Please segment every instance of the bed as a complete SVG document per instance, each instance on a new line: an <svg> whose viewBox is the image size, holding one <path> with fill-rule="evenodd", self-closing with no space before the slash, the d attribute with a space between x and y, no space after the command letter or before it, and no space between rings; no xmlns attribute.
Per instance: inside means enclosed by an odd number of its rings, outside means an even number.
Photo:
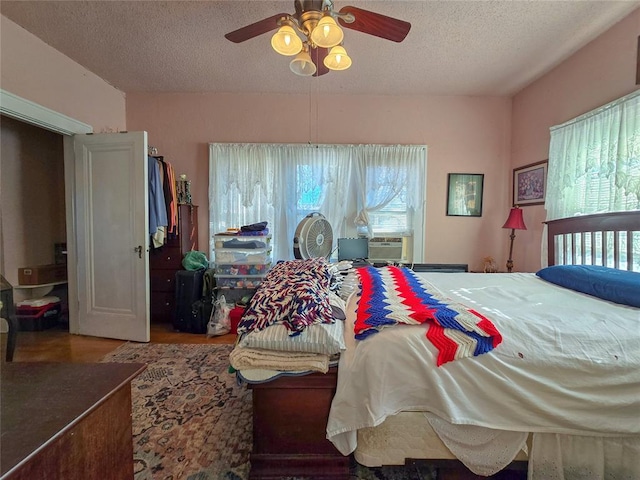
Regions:
<svg viewBox="0 0 640 480"><path fill-rule="evenodd" d="M458 458L475 474L487 476L506 468L523 469L528 458L529 478L629 478L640 478L640 306L621 305L550 283L533 274L417 273L420 280L439 293L478 310L492 320L504 339L493 351L437 366L438 349L425 339L424 326L403 325L382 330L360 342L347 335L347 348L341 357L337 390L328 420L327 436L344 455L352 453L358 462L370 466L398 464L425 458L445 468L456 468ZM640 212L574 218L549 223L549 264L602 264L625 269L639 268ZM564 477L560 463L577 462L583 469ZM356 298L351 298L345 331L353 329ZM589 469L617 470L608 477L584 473ZM640 303L640 287L629 294Z"/></svg>
<svg viewBox="0 0 640 480"><path fill-rule="evenodd" d="M640 478L640 467L640 326L640 306L626 306L560 287L531 274L425 273L414 274L437 295L479 312L496 326L491 345L482 354L450 359L438 366L441 351L425 339L425 325L403 325L387 328L356 342L351 334L360 298L352 294L345 306L345 349L340 356L338 371L306 375L278 372L270 377L259 370L253 381L254 399L254 445L251 478L305 475L315 478L349 478L347 455L366 466L409 464L427 460L440 469L438 478L474 478L510 468L519 472L519 478L555 478L590 478L580 471L573 477L560 475L556 469L560 463L577 462L595 468L622 469L607 477L595 474L591 478ZM640 270L640 211L549 222L549 264L603 264L619 269ZM294 418L272 413L291 398L320 399ZM274 451L272 440L286 438L286 449ZM531 318L525 305L533 306L540 316ZM632 302L640 294L631 289ZM550 298L563 307L556 308Z"/></svg>

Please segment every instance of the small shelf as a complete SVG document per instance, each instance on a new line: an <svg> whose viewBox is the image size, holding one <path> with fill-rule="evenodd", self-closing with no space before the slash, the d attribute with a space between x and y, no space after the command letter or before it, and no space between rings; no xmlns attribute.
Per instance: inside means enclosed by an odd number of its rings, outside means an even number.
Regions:
<svg viewBox="0 0 640 480"><path fill-rule="evenodd" d="M69 282L65 280L66 281L60 281L42 284L26 285L14 285L13 288L16 289L33 289L45 287L51 287L53 286L66 284Z"/></svg>

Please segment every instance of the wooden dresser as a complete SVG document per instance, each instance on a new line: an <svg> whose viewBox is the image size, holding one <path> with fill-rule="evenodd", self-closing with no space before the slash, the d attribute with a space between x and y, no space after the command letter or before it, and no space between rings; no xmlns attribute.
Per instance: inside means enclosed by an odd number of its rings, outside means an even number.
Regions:
<svg viewBox="0 0 640 480"><path fill-rule="evenodd" d="M284 477L310 477L314 479L349 479L349 458L339 453L330 441L326 439L326 428L331 402L336 390L337 376L337 368L331 368L327 374L315 373L302 376L285 376L269 382L250 385L253 399L253 448L250 458L251 467L250 479L280 479Z"/></svg>
<svg viewBox="0 0 640 480"><path fill-rule="evenodd" d="M69 480L119 480L133 478L133 450L131 406L131 380L146 368L145 364L95 363L57 363L26 362L22 363L3 363L1 371L1 403L0 424L2 443L0 455L0 480L62 479Z"/></svg>
<svg viewBox="0 0 640 480"><path fill-rule="evenodd" d="M159 248L153 249L149 252L150 270L150 305L151 321L158 323L172 323L175 312L175 272L182 269L182 261L184 254L191 250L198 250L198 224L197 219L198 207L194 205L178 205L178 222L177 235L169 236L165 245Z"/></svg>

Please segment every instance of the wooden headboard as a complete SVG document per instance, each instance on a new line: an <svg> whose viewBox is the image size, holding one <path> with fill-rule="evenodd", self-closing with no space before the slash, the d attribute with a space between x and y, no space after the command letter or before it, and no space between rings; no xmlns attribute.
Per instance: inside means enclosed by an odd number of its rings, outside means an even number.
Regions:
<svg viewBox="0 0 640 480"><path fill-rule="evenodd" d="M548 265L565 264L583 264L602 265L618 269L640 271L640 211L622 212L588 215L548 221Z"/></svg>

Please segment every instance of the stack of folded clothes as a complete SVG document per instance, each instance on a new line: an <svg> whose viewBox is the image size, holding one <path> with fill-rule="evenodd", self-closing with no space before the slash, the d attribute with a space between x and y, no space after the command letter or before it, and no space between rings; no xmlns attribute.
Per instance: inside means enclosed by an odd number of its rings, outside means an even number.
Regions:
<svg viewBox="0 0 640 480"><path fill-rule="evenodd" d="M267 226L268 222L265 221L261 222L242 226L239 231L237 235L246 236L263 236L268 234L269 230Z"/></svg>
<svg viewBox="0 0 640 480"><path fill-rule="evenodd" d="M266 381L282 375L291 375L318 372L326 373L331 365L336 364L340 351L345 349L344 336L345 301L330 288L332 276L330 266L324 258L280 262L271 269L250 301L238 327L238 339L230 357L230 362L239 379L250 383Z"/></svg>

